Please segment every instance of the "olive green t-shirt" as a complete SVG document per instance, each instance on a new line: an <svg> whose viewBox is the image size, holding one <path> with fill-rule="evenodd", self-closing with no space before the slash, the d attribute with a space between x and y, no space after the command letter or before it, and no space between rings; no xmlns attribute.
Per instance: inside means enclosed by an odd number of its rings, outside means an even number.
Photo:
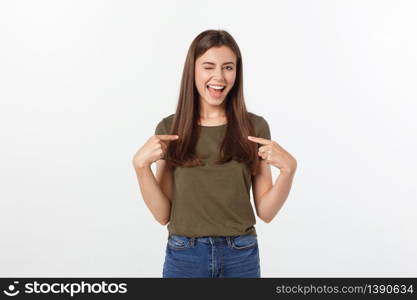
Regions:
<svg viewBox="0 0 417 300"><path fill-rule="evenodd" d="M176 167L173 176L172 200L170 219L167 227L169 234L183 235L190 237L215 236L231 236L249 234L257 235L255 228L256 221L254 211L250 199L250 192L252 181L249 167L245 164L233 160L221 165L214 164L219 153L221 143L225 134L227 124L215 126L201 126L200 136L196 146L197 155L208 155L208 157L201 160L207 165L192 167ZM248 113L254 124L256 136L271 140L269 125L263 117L250 113ZM168 134L175 114L171 114L160 121L155 130L155 134Z"/></svg>

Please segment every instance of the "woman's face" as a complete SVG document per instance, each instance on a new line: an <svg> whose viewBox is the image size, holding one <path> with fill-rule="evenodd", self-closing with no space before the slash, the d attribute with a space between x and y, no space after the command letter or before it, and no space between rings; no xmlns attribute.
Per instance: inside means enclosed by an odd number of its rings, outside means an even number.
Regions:
<svg viewBox="0 0 417 300"><path fill-rule="evenodd" d="M195 83L200 96L200 101L204 101L210 105L217 106L222 105L228 93L232 88L234 84L236 76L236 56L230 48L226 46L222 46L218 47L213 47L209 49L201 56L196 60L195 67ZM216 89L223 86L223 90Z"/></svg>

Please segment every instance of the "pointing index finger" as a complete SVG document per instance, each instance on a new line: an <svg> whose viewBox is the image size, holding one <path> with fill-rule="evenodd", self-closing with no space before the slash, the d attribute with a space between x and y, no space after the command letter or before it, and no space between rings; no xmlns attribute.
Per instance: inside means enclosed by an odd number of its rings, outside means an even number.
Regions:
<svg viewBox="0 0 417 300"><path fill-rule="evenodd" d="M178 139L178 135L156 135L159 139L164 140L174 140Z"/></svg>
<svg viewBox="0 0 417 300"><path fill-rule="evenodd" d="M270 140L258 137L250 136L248 136L248 139L254 142L265 145L270 144L271 142Z"/></svg>

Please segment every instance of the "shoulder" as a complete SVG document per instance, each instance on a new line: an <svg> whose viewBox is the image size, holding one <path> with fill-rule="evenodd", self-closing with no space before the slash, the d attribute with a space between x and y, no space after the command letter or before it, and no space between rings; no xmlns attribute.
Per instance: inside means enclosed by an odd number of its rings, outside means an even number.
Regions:
<svg viewBox="0 0 417 300"><path fill-rule="evenodd" d="M254 123L256 125L262 124L263 123L267 123L266 119L262 116L254 113L252 112L248 112L248 114L250 118Z"/></svg>
<svg viewBox="0 0 417 300"><path fill-rule="evenodd" d="M251 120L254 126L255 131L255 135L258 137L266 138L267 139L271 139L269 125L267 121L263 116L250 112L248 112L249 117Z"/></svg>
<svg viewBox="0 0 417 300"><path fill-rule="evenodd" d="M171 114L163 118L162 119L160 122L163 122L169 125L171 124L174 118L175 114Z"/></svg>
<svg viewBox="0 0 417 300"><path fill-rule="evenodd" d="M248 112L249 117L253 123L255 130L258 129L266 127L269 127L269 125L267 121L263 116L250 112Z"/></svg>
<svg viewBox="0 0 417 300"><path fill-rule="evenodd" d="M156 126L155 130L155 134L169 134L168 132L170 128L172 122L174 118L175 114L171 114L161 119L160 120Z"/></svg>

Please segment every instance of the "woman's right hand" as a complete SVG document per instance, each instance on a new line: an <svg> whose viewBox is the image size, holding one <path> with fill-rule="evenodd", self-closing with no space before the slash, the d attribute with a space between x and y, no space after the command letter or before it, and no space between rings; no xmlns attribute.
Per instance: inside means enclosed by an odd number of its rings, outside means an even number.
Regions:
<svg viewBox="0 0 417 300"><path fill-rule="evenodd" d="M179 136L175 135L152 135L147 141L135 154L133 158L133 162L134 166L140 168L151 165L154 162L160 159L163 159L166 153L167 147L169 142L173 140L177 140Z"/></svg>

